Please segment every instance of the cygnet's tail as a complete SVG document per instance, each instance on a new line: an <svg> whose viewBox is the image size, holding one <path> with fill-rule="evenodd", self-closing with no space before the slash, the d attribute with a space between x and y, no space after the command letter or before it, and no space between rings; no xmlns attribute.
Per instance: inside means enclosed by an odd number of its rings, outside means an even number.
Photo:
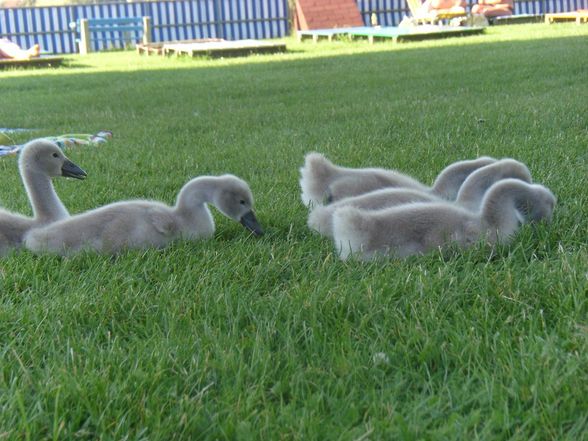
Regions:
<svg viewBox="0 0 588 441"><path fill-rule="evenodd" d="M304 166L300 168L300 185L302 192L301 196L302 200L305 205L322 205L325 199L327 190L337 172L337 167L321 154L313 152L306 155Z"/></svg>
<svg viewBox="0 0 588 441"><path fill-rule="evenodd" d="M341 259L345 260L353 254L360 259L367 255L369 244L369 240L372 223L367 215L369 212L349 206L345 206L335 210L332 221L333 235L334 243Z"/></svg>
<svg viewBox="0 0 588 441"><path fill-rule="evenodd" d="M49 236L43 228L30 230L23 238L23 243L26 248L35 253L46 252L49 248Z"/></svg>

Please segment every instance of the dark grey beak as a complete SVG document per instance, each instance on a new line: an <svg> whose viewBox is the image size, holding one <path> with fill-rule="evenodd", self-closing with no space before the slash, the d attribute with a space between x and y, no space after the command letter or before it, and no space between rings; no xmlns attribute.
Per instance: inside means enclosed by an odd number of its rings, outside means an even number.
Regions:
<svg viewBox="0 0 588 441"><path fill-rule="evenodd" d="M244 227L251 231L254 235L259 236L263 235L263 231L260 225L257 220L253 211L250 211L241 217L240 222Z"/></svg>
<svg viewBox="0 0 588 441"><path fill-rule="evenodd" d="M64 177L69 177L82 180L87 176L86 172L74 163L66 159L62 166L61 170Z"/></svg>

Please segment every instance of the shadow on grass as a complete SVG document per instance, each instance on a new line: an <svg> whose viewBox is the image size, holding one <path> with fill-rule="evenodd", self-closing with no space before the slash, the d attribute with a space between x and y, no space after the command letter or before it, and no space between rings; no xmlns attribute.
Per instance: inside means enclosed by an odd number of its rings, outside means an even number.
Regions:
<svg viewBox="0 0 588 441"><path fill-rule="evenodd" d="M159 71L169 75L169 69L183 70L187 69L212 71L241 69L245 67L254 68L277 64L286 68L295 64L310 64L332 60L337 60L342 63L367 63L377 61L383 57L396 57L410 59L417 58L433 64L440 62L448 65L457 64L460 59L480 65L489 65L497 63L514 62L523 63L522 57L540 64L547 64L566 57L565 51L571 47L584 48L585 36L571 36L542 39L499 41L484 40L485 36L449 37L432 40L394 44L387 41L377 42L371 46L365 40L353 41L344 39L330 43L322 42L315 44L308 42L296 44L288 48L287 52L275 55L253 55L246 57L222 58L201 56L192 58L186 56L176 57L152 56L139 55L135 52L111 52L92 54L91 56L119 57L114 64L137 62L137 69L155 74ZM57 72L70 75L69 69L101 68L99 64L77 55L65 56L64 65ZM539 60L534 56L533 49L545 47L545 41L549 41L553 54L553 58ZM27 69L16 69L24 74L14 78L4 78L3 83L25 78ZM366 48L366 52L336 53L344 47L353 50ZM84 72L83 75L106 76L114 72ZM305 53L310 54L308 58L300 59L296 57ZM152 58L154 62L151 68L146 65ZM127 75L135 75L138 71L131 71ZM35 72L43 68L34 68ZM288 59L291 55L296 59ZM573 51L568 55L573 57Z"/></svg>

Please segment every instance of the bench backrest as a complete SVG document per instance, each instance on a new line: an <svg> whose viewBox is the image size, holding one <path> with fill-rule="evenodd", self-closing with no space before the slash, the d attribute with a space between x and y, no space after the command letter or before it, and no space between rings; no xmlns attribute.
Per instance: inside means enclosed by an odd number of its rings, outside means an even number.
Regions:
<svg viewBox="0 0 588 441"><path fill-rule="evenodd" d="M143 31L143 17L126 17L124 18L97 18L87 19L90 31L119 31L123 32L128 31ZM72 22L69 26L73 28L75 23L76 32L80 33L81 25L81 19L78 19L76 22Z"/></svg>
<svg viewBox="0 0 588 441"><path fill-rule="evenodd" d="M70 23L70 28L75 29L79 36L78 41L80 49L80 53L85 54L91 52L91 40L102 41L123 41L130 44L135 37L131 37L130 33L136 33L136 37L142 39L144 43L149 42L151 32L150 17L120 17L118 18L92 18L86 19L82 18Z"/></svg>

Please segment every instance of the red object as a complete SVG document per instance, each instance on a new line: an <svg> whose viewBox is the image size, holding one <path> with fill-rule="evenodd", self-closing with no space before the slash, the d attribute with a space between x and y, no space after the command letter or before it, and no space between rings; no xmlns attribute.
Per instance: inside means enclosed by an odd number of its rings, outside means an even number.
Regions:
<svg viewBox="0 0 588 441"><path fill-rule="evenodd" d="M296 13L295 22L298 30L306 30L331 28L354 27L361 27L365 26L355 0L296 0Z"/></svg>

